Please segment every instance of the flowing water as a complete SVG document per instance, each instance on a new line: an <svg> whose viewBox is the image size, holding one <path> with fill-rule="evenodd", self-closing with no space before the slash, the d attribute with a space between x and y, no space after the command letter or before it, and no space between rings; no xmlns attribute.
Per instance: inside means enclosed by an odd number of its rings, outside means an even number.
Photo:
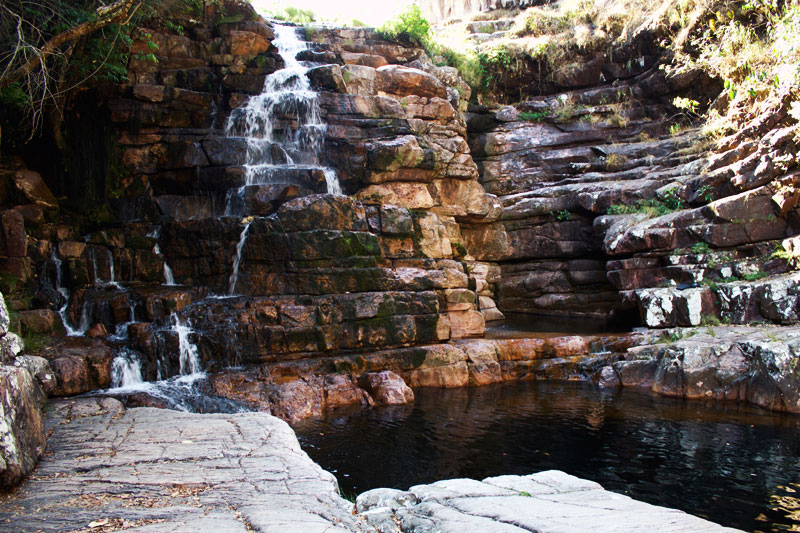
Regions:
<svg viewBox="0 0 800 533"><path fill-rule="evenodd" d="M714 404L667 399L630 391L600 391L590 386L573 383L522 382L467 389L418 389L414 405L332 412L322 419L307 420L294 426L304 450L324 468L336 474L344 493L358 493L376 487L402 488L449 478L466 477L478 479L503 474L523 475L554 468L601 483L606 488L654 504L677 508L728 526L761 531L800 530L800 418L735 404Z"/></svg>
<svg viewBox="0 0 800 533"><path fill-rule="evenodd" d="M245 196L248 188L258 185L292 183L303 185L302 176L308 176L315 171L324 173L328 193L341 194L341 189L334 170L320 165L319 157L326 129L317 100L318 94L312 89L306 73L309 68L296 59L298 53L308 48L308 43L300 40L295 27L275 25L275 38L273 42L284 62L284 68L267 76L262 93L249 98L245 105L233 110L226 125L226 136L233 138L244 138L247 144L246 159L244 167L245 185L229 192L226 204L225 214L231 216L241 216L245 214Z"/></svg>

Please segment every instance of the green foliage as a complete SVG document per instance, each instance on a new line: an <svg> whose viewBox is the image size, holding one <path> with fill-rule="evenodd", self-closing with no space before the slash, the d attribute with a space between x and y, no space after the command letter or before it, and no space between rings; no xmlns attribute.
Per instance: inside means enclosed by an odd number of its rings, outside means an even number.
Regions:
<svg viewBox="0 0 800 533"><path fill-rule="evenodd" d="M746 281L755 281L763 278L768 276L768 274L761 270L757 271L743 274L742 273L741 278Z"/></svg>
<svg viewBox="0 0 800 533"><path fill-rule="evenodd" d="M665 195L663 199L654 198L645 200L640 200L635 204L615 204L610 206L606 213L611 215L630 214L644 214L651 218L654 217L666 215L681 209L685 208L685 203L678 197L675 188Z"/></svg>
<svg viewBox="0 0 800 533"><path fill-rule="evenodd" d="M368 25L360 20L358 19L353 19L351 23L351 26L356 28L363 27L368 27Z"/></svg>
<svg viewBox="0 0 800 533"><path fill-rule="evenodd" d="M474 93L482 92L484 87L488 86L488 82L484 82L487 72L480 60L476 51L472 50L461 52L445 47L437 47L434 45L432 49L429 46L429 50L435 52L431 55L441 55L445 60L445 64L456 68L466 83L470 86Z"/></svg>
<svg viewBox="0 0 800 533"><path fill-rule="evenodd" d="M702 198L706 203L710 203L714 200L712 187L708 185L704 185L697 190L697 196Z"/></svg>
<svg viewBox="0 0 800 533"><path fill-rule="evenodd" d="M547 118L551 114L546 111L537 111L535 112L519 112L519 119L524 121L535 122L540 122Z"/></svg>
<svg viewBox="0 0 800 533"><path fill-rule="evenodd" d="M699 242L695 244L691 247L691 251L696 254L704 254L708 253L710 249L708 244L704 242Z"/></svg>
<svg viewBox="0 0 800 533"><path fill-rule="evenodd" d="M15 82L6 87L0 89L0 101L3 105L22 109L30 103L30 96L24 91L19 83Z"/></svg>
<svg viewBox="0 0 800 533"><path fill-rule="evenodd" d="M281 11L271 11L270 15L277 20L283 21L306 25L317 21L317 16L312 10L299 8L290 6Z"/></svg>
<svg viewBox="0 0 800 533"><path fill-rule="evenodd" d="M423 16L419 6L413 4L404 11L385 23L378 29L378 33L385 38L395 40L399 40L411 44L425 47L431 43L431 38L432 32L430 24Z"/></svg>
<svg viewBox="0 0 800 533"><path fill-rule="evenodd" d="M564 209L564 210L555 211L550 211L550 215L554 217L559 221L569 221L571 218L571 214L568 210Z"/></svg>

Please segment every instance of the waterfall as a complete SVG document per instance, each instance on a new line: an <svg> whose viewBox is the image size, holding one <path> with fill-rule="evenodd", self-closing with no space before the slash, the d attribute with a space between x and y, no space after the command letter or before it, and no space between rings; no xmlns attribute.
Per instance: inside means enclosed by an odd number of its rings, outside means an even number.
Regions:
<svg viewBox="0 0 800 533"><path fill-rule="evenodd" d="M245 105L232 111L226 126L226 136L246 139L247 145L246 163L244 167L245 185L234 191L229 191L226 201L225 215L242 216L245 192L249 186L275 183L295 183L304 171L324 171L328 193L341 194L341 189L334 170L320 166L319 155L324 139L326 126L321 117L316 92L312 90L306 73L308 69L296 59L297 53L308 48L308 43L299 40L296 27L275 25L276 37L273 42L284 61L285 67L267 76L262 93L251 97Z"/></svg>
<svg viewBox="0 0 800 533"><path fill-rule="evenodd" d="M88 320L88 313L87 304L85 298L82 307L81 320L77 329L71 326L67 315L67 311L69 304L70 294L67 288L62 286L62 271L61 273L62 262L57 256L56 250L54 248L50 259L55 267L56 276L55 285L56 290L61 294L64 299L64 304L59 308L58 313L68 336L83 336L89 327Z"/></svg>
<svg viewBox="0 0 800 533"><path fill-rule="evenodd" d="M172 269L169 266L165 258L162 253L158 244L154 246L153 252L163 258L163 264L164 284L168 286L176 286L176 284Z"/></svg>
<svg viewBox="0 0 800 533"><path fill-rule="evenodd" d="M171 286L177 286L172 270L169 266L166 259L161 251L158 243L156 243L153 249L153 253L163 258L163 263L164 285ZM148 237L158 239L160 235L160 227L158 227L147 234Z"/></svg>
<svg viewBox="0 0 800 533"><path fill-rule="evenodd" d="M243 249L247 236L252 221L249 221L241 232L239 241L236 247L236 254L234 258L233 267L229 280L228 294L233 296L238 279L239 269Z"/></svg>
<svg viewBox="0 0 800 533"><path fill-rule="evenodd" d="M172 330L177 333L179 341L179 375L190 378L206 377L202 372L199 354L197 347L189 340L189 336L192 332L189 322L182 324L176 313L171 315L172 325Z"/></svg>
<svg viewBox="0 0 800 533"><path fill-rule="evenodd" d="M112 387L117 388L131 387L143 383L141 368L141 362L137 353L132 350L125 348L120 348L112 362L112 371L111 375L112 381Z"/></svg>

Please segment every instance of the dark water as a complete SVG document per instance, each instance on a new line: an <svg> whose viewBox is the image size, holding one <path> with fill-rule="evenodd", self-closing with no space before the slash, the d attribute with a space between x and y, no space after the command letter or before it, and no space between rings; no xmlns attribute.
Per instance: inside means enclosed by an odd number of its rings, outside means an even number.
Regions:
<svg viewBox="0 0 800 533"><path fill-rule="evenodd" d="M655 504L677 508L728 526L757 531L800 530L800 417L762 411L746 406L679 401L628 391L605 392L578 383L521 382L469 389L418 389L415 405L333 412L324 419L308 420L295 427L302 446L316 462L336 475L344 493L358 493L376 487L408 488L413 485L454 477L482 478L502 474L528 474L553 468L601 483L607 489Z"/></svg>

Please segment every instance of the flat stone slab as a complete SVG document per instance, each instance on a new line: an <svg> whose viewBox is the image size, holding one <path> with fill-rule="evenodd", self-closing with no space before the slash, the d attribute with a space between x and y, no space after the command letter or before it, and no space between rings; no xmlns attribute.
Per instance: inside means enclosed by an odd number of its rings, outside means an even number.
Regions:
<svg viewBox="0 0 800 533"><path fill-rule="evenodd" d="M261 413L200 415L152 408L124 409L116 399L89 399L55 402L47 420L52 433L48 439L48 451L32 475L16 490L0 497L0 530L5 532L42 531L84 531L199 532L293 531L326 532L373 530L360 525L351 503L339 497L335 477L318 466L301 449L291 428L283 420Z"/></svg>
<svg viewBox="0 0 800 533"><path fill-rule="evenodd" d="M700 533L736 531L680 511L656 506L604 490L599 484L572 476L560 471L546 471L527 476L497 476L478 481L469 479L452 479L413 487L407 491L376 489L361 494L357 499L357 509L368 522L382 532L421 532L462 533L476 531L488 533L555 532L695 532Z"/></svg>
<svg viewBox="0 0 800 533"><path fill-rule="evenodd" d="M336 478L313 462L301 448L291 428L284 421L264 413L226 414L194 414L151 408L124 409L119 401L108 398L86 398L52 403L47 417L48 451L32 475L13 492L0 496L0 528L3 532L56 531L105 532L123 530L141 532L234 532L261 531L327 533L350 531L412 532L446 532L597 531L698 532L733 531L680 511L650 505L605 490L597 484L555 470L527 476L498 476L481 481L458 479L411 487L408 491L377 489L359 495L356 508L338 495Z"/></svg>

